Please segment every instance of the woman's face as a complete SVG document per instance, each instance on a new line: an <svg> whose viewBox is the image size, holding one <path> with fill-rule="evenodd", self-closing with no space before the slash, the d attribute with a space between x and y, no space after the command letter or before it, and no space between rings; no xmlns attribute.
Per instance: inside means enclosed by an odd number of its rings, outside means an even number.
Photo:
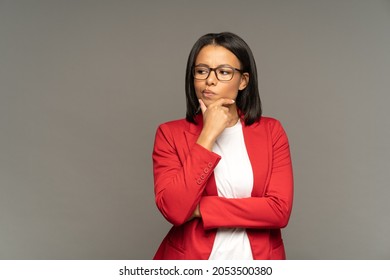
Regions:
<svg viewBox="0 0 390 280"><path fill-rule="evenodd" d="M234 72L233 78L229 81L222 81L218 80L214 71L211 71L209 76L207 79L203 80L194 79L194 85L196 94L198 99L202 99L206 106L207 107L220 98L224 98L236 100L237 95L239 90L243 90L247 86L249 79L249 74L247 73ZM241 69L241 64L237 57L229 50L221 46L211 45L207 45L201 49L195 61L195 67L199 66L203 66L211 68L215 68L221 66L229 66L234 68Z"/></svg>

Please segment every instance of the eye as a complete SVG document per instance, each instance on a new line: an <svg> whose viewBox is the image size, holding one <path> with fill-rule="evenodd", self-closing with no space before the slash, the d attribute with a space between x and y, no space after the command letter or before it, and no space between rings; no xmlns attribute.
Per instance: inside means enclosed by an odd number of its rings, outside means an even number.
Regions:
<svg viewBox="0 0 390 280"><path fill-rule="evenodd" d="M218 70L218 74L220 75L227 76L231 75L233 72L233 70L229 68L219 68Z"/></svg>
<svg viewBox="0 0 390 280"><path fill-rule="evenodd" d="M205 75L209 73L209 69L204 67L196 67L194 72L196 73L194 74L201 75Z"/></svg>

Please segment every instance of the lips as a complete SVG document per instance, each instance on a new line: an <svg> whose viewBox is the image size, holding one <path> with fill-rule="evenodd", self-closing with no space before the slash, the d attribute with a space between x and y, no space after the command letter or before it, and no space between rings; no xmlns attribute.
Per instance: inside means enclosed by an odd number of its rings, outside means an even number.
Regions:
<svg viewBox="0 0 390 280"><path fill-rule="evenodd" d="M206 89L202 91L202 94L206 97L211 97L215 95L216 94L212 91Z"/></svg>

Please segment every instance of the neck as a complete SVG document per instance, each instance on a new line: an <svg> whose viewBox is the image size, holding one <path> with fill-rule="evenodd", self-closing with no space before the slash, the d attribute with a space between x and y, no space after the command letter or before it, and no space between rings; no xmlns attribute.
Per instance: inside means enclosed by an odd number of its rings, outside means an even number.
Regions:
<svg viewBox="0 0 390 280"><path fill-rule="evenodd" d="M236 105L235 104L231 106L229 106L229 111L232 116L232 118L230 122L229 123L228 127L231 127L238 123L239 117L239 115L238 114Z"/></svg>

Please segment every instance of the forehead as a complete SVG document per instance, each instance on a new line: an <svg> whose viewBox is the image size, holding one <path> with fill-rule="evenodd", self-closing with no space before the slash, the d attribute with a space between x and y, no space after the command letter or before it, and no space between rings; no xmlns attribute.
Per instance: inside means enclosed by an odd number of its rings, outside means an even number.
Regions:
<svg viewBox="0 0 390 280"><path fill-rule="evenodd" d="M198 54L195 61L195 65L201 64L205 64L209 66L210 67L214 67L225 64L228 64L234 67L240 67L240 62L238 59L232 52L225 48L221 46L215 45L208 45L204 47L203 47Z"/></svg>

